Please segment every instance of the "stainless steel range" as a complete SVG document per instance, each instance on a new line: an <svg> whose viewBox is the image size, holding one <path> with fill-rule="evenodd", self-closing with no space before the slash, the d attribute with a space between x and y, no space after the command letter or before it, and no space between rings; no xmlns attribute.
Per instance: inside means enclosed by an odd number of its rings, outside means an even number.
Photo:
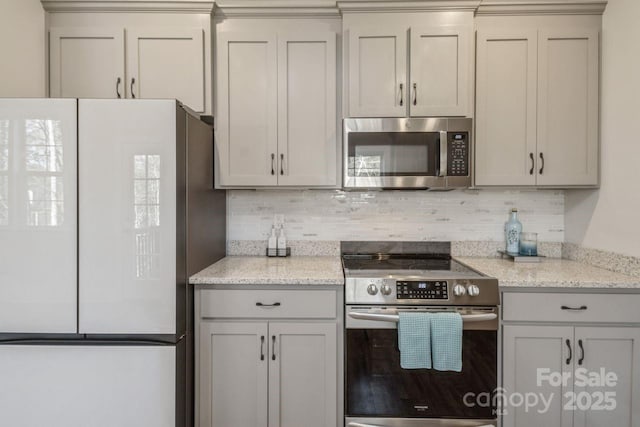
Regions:
<svg viewBox="0 0 640 427"><path fill-rule="evenodd" d="M432 243L400 242L376 244L367 242L342 242L342 255L345 277L346 350L345 423L347 427L464 427L497 426L496 407L482 397L492 396L497 387L497 337L499 313L499 295L497 279L485 276L450 257L450 243L440 242ZM462 347L463 364L461 372L438 371L427 369L404 369L400 367L400 354L398 348L397 322L401 311L424 312L459 312L463 320Z"/></svg>

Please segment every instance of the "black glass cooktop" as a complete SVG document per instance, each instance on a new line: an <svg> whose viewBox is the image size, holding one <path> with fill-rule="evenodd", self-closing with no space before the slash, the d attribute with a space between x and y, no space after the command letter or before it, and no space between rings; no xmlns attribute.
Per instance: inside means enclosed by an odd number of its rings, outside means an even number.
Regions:
<svg viewBox="0 0 640 427"><path fill-rule="evenodd" d="M446 255L435 257L421 257L417 255L396 255L392 254L386 255L343 255L343 261L344 267L350 270L443 270L447 271L451 270L452 262L450 256Z"/></svg>
<svg viewBox="0 0 640 427"><path fill-rule="evenodd" d="M411 274L444 277L478 277L482 275L457 261L451 258L450 254L437 255L429 254L343 254L343 265L348 276L372 276L392 274Z"/></svg>

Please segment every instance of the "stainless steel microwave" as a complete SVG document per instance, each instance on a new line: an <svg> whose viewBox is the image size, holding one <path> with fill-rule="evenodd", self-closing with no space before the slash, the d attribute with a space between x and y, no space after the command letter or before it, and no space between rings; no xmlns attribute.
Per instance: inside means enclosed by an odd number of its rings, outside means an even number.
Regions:
<svg viewBox="0 0 640 427"><path fill-rule="evenodd" d="M465 188L471 186L472 159L472 119L462 118L348 118L343 120L344 132L344 176L343 185L345 189L442 189Z"/></svg>

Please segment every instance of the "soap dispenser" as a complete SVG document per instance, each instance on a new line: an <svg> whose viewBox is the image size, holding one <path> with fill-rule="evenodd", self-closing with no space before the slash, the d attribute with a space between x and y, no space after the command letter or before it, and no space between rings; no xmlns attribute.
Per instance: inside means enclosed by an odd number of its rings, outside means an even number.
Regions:
<svg viewBox="0 0 640 427"><path fill-rule="evenodd" d="M271 234L268 240L267 256L272 257L274 257L278 255L277 248L277 241L276 230L275 226L272 226L271 233Z"/></svg>
<svg viewBox="0 0 640 427"><path fill-rule="evenodd" d="M277 240L277 252L278 256L283 257L287 256L287 242L286 237L284 231L283 225L281 223L279 230L279 234Z"/></svg>

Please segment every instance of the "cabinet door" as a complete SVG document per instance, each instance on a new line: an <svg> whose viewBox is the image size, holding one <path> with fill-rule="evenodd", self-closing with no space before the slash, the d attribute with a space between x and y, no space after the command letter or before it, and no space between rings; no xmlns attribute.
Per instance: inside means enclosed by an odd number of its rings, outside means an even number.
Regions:
<svg viewBox="0 0 640 427"><path fill-rule="evenodd" d="M572 387L569 382L568 389L561 386L554 386L545 381L538 385L538 371L545 368L549 373L572 374L575 357L573 349L573 327L537 326L517 326L509 325L503 327L503 384L507 397L517 393L523 394L530 393L542 394L545 399L552 398L548 410L543 411L544 405L540 405L527 411L524 405L519 407L506 407L503 416L503 427L538 427L542 425L552 427L571 427L573 422L572 412L563 410L564 403L563 393Z"/></svg>
<svg viewBox="0 0 640 427"><path fill-rule="evenodd" d="M217 45L217 110L216 151L219 174L218 186L276 186L278 181L277 168L277 51L275 34L242 34L220 33Z"/></svg>
<svg viewBox="0 0 640 427"><path fill-rule="evenodd" d="M176 102L164 100L79 100L78 114L79 146L79 332L89 334L176 334L176 329L176 197Z"/></svg>
<svg viewBox="0 0 640 427"><path fill-rule="evenodd" d="M584 368L587 373L601 373L602 368L607 373L615 374L617 378L616 386L607 386L587 385L575 387L578 409L575 416L576 420L575 427L592 427L601 426L634 427L640 426L640 328L622 327L578 327L575 331L577 369ZM599 393L614 392L611 403L606 401L602 403L603 408L598 409L594 405L601 401ZM615 408L610 408L613 403Z"/></svg>
<svg viewBox="0 0 640 427"><path fill-rule="evenodd" d="M269 375L269 427L335 427L337 422L337 323L269 323L270 360Z"/></svg>
<svg viewBox="0 0 640 427"><path fill-rule="evenodd" d="M336 185L337 145L336 132L337 127L336 110L336 40L335 33L278 34L278 185L328 186Z"/></svg>
<svg viewBox="0 0 640 427"><path fill-rule="evenodd" d="M409 107L411 116L470 116L469 101L469 87L471 83L469 78L470 56L470 32L468 28L461 26L446 26L448 27L411 28L410 79L410 88Z"/></svg>
<svg viewBox="0 0 640 427"><path fill-rule="evenodd" d="M476 96L475 181L476 185L535 185L536 181L535 157L536 153L536 141L537 31L515 30L510 32L479 31L477 35L477 83Z"/></svg>
<svg viewBox="0 0 640 427"><path fill-rule="evenodd" d="M0 331L6 333L77 333L77 101L73 99L0 99Z"/></svg>
<svg viewBox="0 0 640 427"><path fill-rule="evenodd" d="M125 97L125 68L124 63L125 51L123 33L123 28L65 28L61 27L50 29L50 96L56 98L61 97L84 98L118 98Z"/></svg>
<svg viewBox="0 0 640 427"><path fill-rule="evenodd" d="M538 185L598 185L598 128L599 112L598 108L599 72L599 47L598 31L586 29L541 30L539 34L538 93Z"/></svg>
<svg viewBox="0 0 640 427"><path fill-rule="evenodd" d="M126 87L128 97L135 98L162 98L177 99L192 109L198 112L204 112L205 108L204 41L204 31L200 29L150 29L127 29L127 73L128 81Z"/></svg>
<svg viewBox="0 0 640 427"><path fill-rule="evenodd" d="M200 327L199 368L199 427L267 427L268 364L267 323L231 322L227 323L209 322L202 322Z"/></svg>
<svg viewBox="0 0 640 427"><path fill-rule="evenodd" d="M349 116L354 117L404 117L407 112L407 97L408 93L406 77L407 45L407 27L396 28L386 27L364 30L366 29L349 29Z"/></svg>

